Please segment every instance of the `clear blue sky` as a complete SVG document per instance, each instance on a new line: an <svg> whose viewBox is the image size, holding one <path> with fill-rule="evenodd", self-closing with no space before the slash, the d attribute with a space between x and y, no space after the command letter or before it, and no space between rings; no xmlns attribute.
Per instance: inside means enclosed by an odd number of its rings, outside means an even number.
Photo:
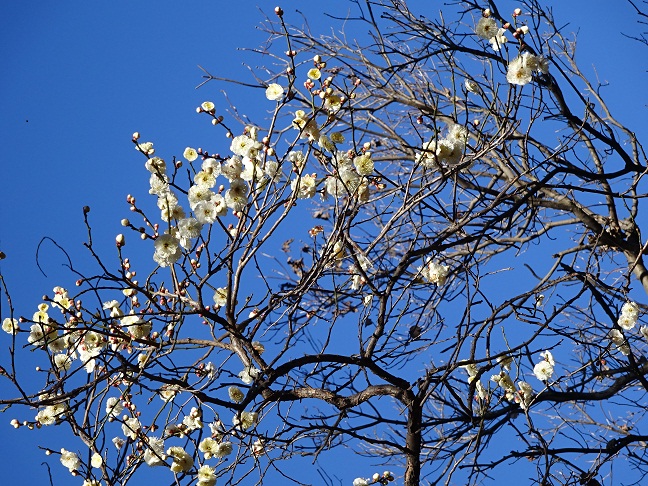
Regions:
<svg viewBox="0 0 648 486"><path fill-rule="evenodd" d="M202 81L198 63L216 75L253 81L241 63L259 66L272 60L236 51L241 47L258 47L267 36L255 28L264 19L260 9L273 16L274 1L128 1L92 2L79 0L52 2L26 0L0 3L0 60L0 182L3 199L0 208L0 249L9 256L0 265L19 313L29 314L54 285L73 286L70 275L61 280L63 255L49 243L44 244L40 263L48 278L37 270L35 257L37 245L44 235L57 240L83 267L85 234L81 208L89 204L96 238L111 253L115 234L121 232L120 219L129 216L126 194L147 194L148 178L129 138L138 129L146 140L153 140L160 153L181 155L184 146L209 146L216 138L213 127L198 118L194 108L207 98L224 107L223 88L242 111L263 119L257 104L250 101L249 94L234 86L211 83L198 90L193 89ZM568 31L579 30L579 59L588 70L595 64L600 79L611 82L609 102L621 120L645 131L645 108L647 96L646 49L620 35L621 30L631 34L640 31L624 1L556 1L556 17L570 23ZM48 484L46 469L39 465L46 457L36 450L36 444L60 446L51 436L53 431L31 432L9 428L10 418L32 416L24 411L0 414L0 463L3 467L3 484L27 480L33 484ZM328 20L318 13L323 9L341 16L349 4L339 0L325 3L287 1L282 3L288 22L301 23L297 8L307 12L313 31L328 31ZM434 16L440 2L418 0L410 4L422 14ZM67 474L54 483L58 485L78 483ZM49 460L57 473L61 473L58 460ZM0 381L0 395L6 390ZM9 344L0 340L2 350Z"/></svg>

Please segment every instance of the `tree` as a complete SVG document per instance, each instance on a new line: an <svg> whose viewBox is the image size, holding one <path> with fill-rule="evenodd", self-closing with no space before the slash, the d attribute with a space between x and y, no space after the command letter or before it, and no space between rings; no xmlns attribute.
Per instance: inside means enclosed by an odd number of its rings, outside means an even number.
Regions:
<svg viewBox="0 0 648 486"><path fill-rule="evenodd" d="M75 275L76 287L55 287L34 313L12 308L10 287L4 286L10 314L2 321L12 343L2 378L14 385L14 394L0 400L3 405L37 407L36 417L14 422L16 427L60 427L81 439L78 451L47 449L88 485L134 483L154 470L175 484L259 483L283 473L284 461L318 457L345 446L394 470L404 485L486 483L511 466L534 484L599 484L620 460L630 461L640 478L648 470L642 406L648 386L648 327L639 326L648 282L640 224L646 155L634 132L615 119L598 83L589 80L575 62L575 44L554 20L551 10L532 0L509 12L498 3L454 2L439 16L422 16L398 1L354 2L345 31L370 33L320 36L307 28L289 26L280 7L265 23L270 40L262 52L274 59L249 87L272 111L262 123L226 117L208 100L196 111L226 136L211 149L187 148L181 157L163 156L137 132L132 141L144 160L154 208L138 195L127 198L133 216L122 221L126 234L116 236L117 269L94 249L91 208L84 208L88 250L97 270ZM25 382L13 361L26 344L46 359L37 385ZM354 485L391 482L395 475L359 471ZM205 69L204 83L220 79ZM297 484L314 482L293 476Z"/></svg>

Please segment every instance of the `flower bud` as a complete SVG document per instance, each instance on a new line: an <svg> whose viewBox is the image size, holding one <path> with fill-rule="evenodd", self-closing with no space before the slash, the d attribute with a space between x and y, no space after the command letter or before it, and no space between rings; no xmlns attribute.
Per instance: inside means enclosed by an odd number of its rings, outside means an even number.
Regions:
<svg viewBox="0 0 648 486"><path fill-rule="evenodd" d="M275 14L280 17L282 17L284 13L284 12L280 6L276 6L274 10Z"/></svg>
<svg viewBox="0 0 648 486"><path fill-rule="evenodd" d="M130 221L126 218L125 218L121 220L121 225L125 227L128 227L130 225Z"/></svg>

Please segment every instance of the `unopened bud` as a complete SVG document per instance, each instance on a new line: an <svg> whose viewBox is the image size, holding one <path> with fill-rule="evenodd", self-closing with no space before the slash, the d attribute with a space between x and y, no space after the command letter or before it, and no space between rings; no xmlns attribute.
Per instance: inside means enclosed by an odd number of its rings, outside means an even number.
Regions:
<svg viewBox="0 0 648 486"><path fill-rule="evenodd" d="M130 225L130 221L127 219L125 218L121 220L121 225L125 227L128 227Z"/></svg>
<svg viewBox="0 0 648 486"><path fill-rule="evenodd" d="M275 14L280 17L283 16L284 12L280 6L276 6L274 10Z"/></svg>
<svg viewBox="0 0 648 486"><path fill-rule="evenodd" d="M116 237L116 243L118 247L123 247L125 244L125 238L123 234L118 234Z"/></svg>
<svg viewBox="0 0 648 486"><path fill-rule="evenodd" d="M140 133L138 132L134 132L132 136L133 141L134 140L138 140L140 137Z"/></svg>

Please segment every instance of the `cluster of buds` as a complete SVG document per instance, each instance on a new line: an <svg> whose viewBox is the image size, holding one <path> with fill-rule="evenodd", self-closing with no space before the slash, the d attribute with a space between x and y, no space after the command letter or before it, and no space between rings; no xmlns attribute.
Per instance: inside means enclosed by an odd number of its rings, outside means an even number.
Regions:
<svg viewBox="0 0 648 486"><path fill-rule="evenodd" d="M390 471L385 471L382 475L378 473L374 473L371 479L360 478L356 478L353 482L353 486L368 486L371 484L378 484L385 485L394 480L394 476Z"/></svg>

